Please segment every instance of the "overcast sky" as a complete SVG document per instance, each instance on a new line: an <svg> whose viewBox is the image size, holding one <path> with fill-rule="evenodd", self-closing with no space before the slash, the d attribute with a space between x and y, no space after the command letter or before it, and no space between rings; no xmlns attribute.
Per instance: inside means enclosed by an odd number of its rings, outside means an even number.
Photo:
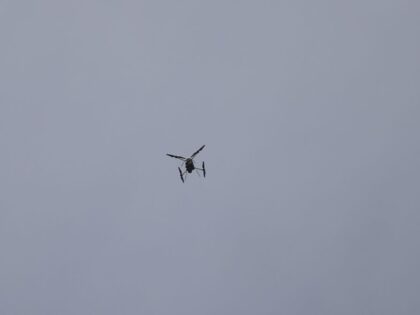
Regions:
<svg viewBox="0 0 420 315"><path fill-rule="evenodd" d="M0 0L0 315L79 315L102 314L189 315L370 314L420 314L420 57L420 1L410 0L298 1L166 0L119 0L26 1ZM164 154L189 155L205 143L206 147L197 157L197 162L206 161L207 179L192 174L183 185L176 170L180 163Z"/></svg>

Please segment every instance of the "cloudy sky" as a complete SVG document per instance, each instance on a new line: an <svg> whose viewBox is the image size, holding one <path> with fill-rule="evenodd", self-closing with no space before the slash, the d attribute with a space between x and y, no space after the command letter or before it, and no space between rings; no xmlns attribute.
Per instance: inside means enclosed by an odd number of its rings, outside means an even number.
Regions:
<svg viewBox="0 0 420 315"><path fill-rule="evenodd" d="M150 315L361 314L420 314L420 165L420 2L412 0L299 1L166 0L144 1L124 0L26 1L0 0L0 313L9 315L140 314ZM178 161L164 154L189 155L205 143L206 147L197 157L197 162L206 161L208 177L190 176L183 185L178 176Z"/></svg>

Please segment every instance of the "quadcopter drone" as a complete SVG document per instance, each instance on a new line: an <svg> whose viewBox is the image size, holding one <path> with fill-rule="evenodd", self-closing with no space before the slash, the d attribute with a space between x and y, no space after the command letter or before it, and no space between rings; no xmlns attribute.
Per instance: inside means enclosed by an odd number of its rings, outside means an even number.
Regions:
<svg viewBox="0 0 420 315"><path fill-rule="evenodd" d="M187 172L192 173L195 169L198 175L201 174L197 171L202 171L205 178L206 174L206 173L204 161L202 163L202 168L199 168L195 167L193 159L205 146L204 144L202 147L201 147L188 158L187 158L180 156L169 154L165 154L170 157L176 158L183 161L182 167L185 163L185 171L182 171L180 167L178 167L179 173L183 184L187 176Z"/></svg>

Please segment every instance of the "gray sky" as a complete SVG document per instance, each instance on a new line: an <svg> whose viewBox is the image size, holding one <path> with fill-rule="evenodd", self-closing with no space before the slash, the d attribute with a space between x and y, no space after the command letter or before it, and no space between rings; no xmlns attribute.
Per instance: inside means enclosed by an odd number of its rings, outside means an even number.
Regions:
<svg viewBox="0 0 420 315"><path fill-rule="evenodd" d="M420 227L420 123L420 2L407 0L301 1L129 1L23 1L1 0L0 11L0 313L9 315L82 314L149 314L154 315L247 314L420 314ZM165 157L166 153L189 155L204 143L206 147L197 158L206 161L208 178L191 177L182 185L177 172L178 161Z"/></svg>

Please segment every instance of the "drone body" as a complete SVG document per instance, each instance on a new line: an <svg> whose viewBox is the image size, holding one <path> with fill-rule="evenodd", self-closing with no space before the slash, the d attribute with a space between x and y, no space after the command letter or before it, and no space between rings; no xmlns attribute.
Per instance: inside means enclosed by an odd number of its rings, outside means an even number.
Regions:
<svg viewBox="0 0 420 315"><path fill-rule="evenodd" d="M197 171L202 171L205 178L206 174L206 173L204 161L202 163L202 168L197 168L194 164L193 158L206 146L204 145L201 147L188 158L187 158L180 156L169 154L166 155L184 161L183 166L185 163L185 171L183 171L178 167L179 172L182 182L184 182L186 178L187 173L192 173L195 169L197 172L198 175L200 173Z"/></svg>
<svg viewBox="0 0 420 315"><path fill-rule="evenodd" d="M188 158L185 162L185 167L188 173L192 173L192 172L195 168L193 161L191 158Z"/></svg>

